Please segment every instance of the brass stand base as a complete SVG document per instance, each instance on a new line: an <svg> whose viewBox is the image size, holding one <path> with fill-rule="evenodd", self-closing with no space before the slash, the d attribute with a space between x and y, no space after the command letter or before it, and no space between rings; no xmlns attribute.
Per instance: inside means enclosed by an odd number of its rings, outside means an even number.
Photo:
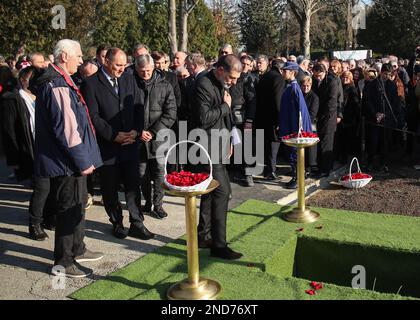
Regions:
<svg viewBox="0 0 420 320"><path fill-rule="evenodd" d="M312 223L316 221L320 218L320 214L316 212L310 211L312 210L307 209L302 212L298 207L290 212L287 213L283 215L283 219L290 222L299 223Z"/></svg>
<svg viewBox="0 0 420 320"><path fill-rule="evenodd" d="M167 296L169 300L215 300L220 293L222 289L220 284L216 281L204 278L200 278L198 285L199 286L195 286L190 283L188 279L184 279L184 280L178 283L171 286L167 292Z"/></svg>

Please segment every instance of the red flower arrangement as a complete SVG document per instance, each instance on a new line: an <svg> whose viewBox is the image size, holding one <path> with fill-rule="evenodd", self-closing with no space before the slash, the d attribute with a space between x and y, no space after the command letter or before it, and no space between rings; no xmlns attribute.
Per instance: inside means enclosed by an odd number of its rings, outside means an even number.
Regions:
<svg viewBox="0 0 420 320"><path fill-rule="evenodd" d="M282 139L287 140L295 138L318 138L318 135L316 133L312 133L303 131L300 134L296 133L290 134L292 135L287 135L283 137L282 138Z"/></svg>
<svg viewBox="0 0 420 320"><path fill-rule="evenodd" d="M178 186L183 187L193 186L199 184L209 178L209 174L205 173L192 173L188 171L183 171L183 170L179 172L173 172L167 175L166 178L167 182L174 186Z"/></svg>
<svg viewBox="0 0 420 320"><path fill-rule="evenodd" d="M360 173L355 173L351 175L352 180L367 179L373 178L370 175L359 172ZM340 180L342 181L346 181L350 180L350 175L344 175L346 176L342 176Z"/></svg>

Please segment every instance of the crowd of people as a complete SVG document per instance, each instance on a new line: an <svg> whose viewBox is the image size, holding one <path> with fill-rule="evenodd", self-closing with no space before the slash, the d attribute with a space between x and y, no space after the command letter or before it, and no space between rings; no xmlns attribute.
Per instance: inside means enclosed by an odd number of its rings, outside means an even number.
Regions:
<svg viewBox="0 0 420 320"><path fill-rule="evenodd" d="M307 174L315 178L329 177L335 160L344 164L354 157L363 158L368 170L389 171L389 153L403 147L410 156L418 139L420 113L420 47L416 48L414 56L407 61L391 55L378 59L344 61L325 57L312 61L301 56L275 57L259 54L255 58L248 52L234 53L231 45L221 47L217 60L207 61L201 53L177 52L172 59L164 52L152 51L144 44L137 45L129 55L119 48L102 45L97 48L96 56L83 60L82 49L77 41L64 39L59 41L47 59L40 51L25 55L21 49L16 56L6 60L0 56L0 116L2 140L8 166L12 167L17 180L31 179L33 191L29 209L29 235L39 242L48 238L45 228L55 228L54 266L64 266L67 277L85 277L91 272L80 266L79 262L100 260L104 254L88 250L83 242L85 211L92 205L95 183L99 182L102 203L112 225L113 235L121 240L128 236L149 240L155 236L144 224L144 213L163 220L168 214L163 207L165 163L159 150L165 142L156 138L160 131L170 129L176 130L183 121L189 130L202 129L211 139L213 130L228 132L218 147L217 161L213 161L213 177L221 183L219 188L201 198L198 234L199 248L210 248L212 256L224 259L238 259L243 255L229 248L226 241L226 216L231 195L230 179L239 180L245 188L254 186L253 169L258 163L223 164L237 151L232 145L232 130L239 130L243 135L250 133L254 150L257 143L264 144L264 179L278 181L277 165L281 154L285 155L291 166L291 180L284 184L284 188L297 189L296 150L282 144L281 137L301 130L318 133L320 145L308 149L306 162ZM117 196L121 189L125 194L130 226L127 233L123 223L123 208ZM256 141L258 129L264 131L264 141ZM167 164L170 170L192 167ZM206 145L210 154L215 150ZM142 194L146 204L141 206Z"/></svg>

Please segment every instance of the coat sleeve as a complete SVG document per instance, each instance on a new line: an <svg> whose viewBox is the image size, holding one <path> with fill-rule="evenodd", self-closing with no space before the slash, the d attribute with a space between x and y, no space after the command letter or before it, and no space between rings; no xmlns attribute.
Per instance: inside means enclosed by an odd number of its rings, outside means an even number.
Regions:
<svg viewBox="0 0 420 320"><path fill-rule="evenodd" d="M87 149L82 140L82 137L79 131L79 126L75 112L74 102L70 94L70 87L55 87L51 89L51 94L47 94L46 104L45 104L50 118L50 122L52 127L51 131L60 148L66 153L73 162L74 165L81 171L85 170L94 165L88 155Z"/></svg>
<svg viewBox="0 0 420 320"><path fill-rule="evenodd" d="M164 102L162 106L162 114L158 120L153 123L149 129L155 137L158 133L160 129L168 129L172 127L176 120L177 114L177 109L175 97L173 89L170 83L166 82L166 86L162 88L157 88L157 90L161 90L161 89L165 91L165 98Z"/></svg>
<svg viewBox="0 0 420 320"><path fill-rule="evenodd" d="M337 111L338 105L339 87L335 81L330 81L330 83L328 93L328 97L326 102L327 104L328 114L328 118L331 122L332 117L337 114L338 110Z"/></svg>
<svg viewBox="0 0 420 320"><path fill-rule="evenodd" d="M339 81L339 77L337 83L338 91L337 110L337 118L341 118L342 119L344 115L344 94L343 87L340 80Z"/></svg>
<svg viewBox="0 0 420 320"><path fill-rule="evenodd" d="M230 113L230 108L226 103L222 103L219 107L214 108L212 105L212 95L207 87L201 82L197 84L197 85L193 94L194 100L194 107L197 108L198 117L197 118L199 127L206 130L211 128L222 118L226 116Z"/></svg>
<svg viewBox="0 0 420 320"><path fill-rule="evenodd" d="M144 129L144 99L142 99L142 94L143 94L139 88L138 87L134 77L132 77L132 79L133 83L132 83L134 94L134 114L135 112L134 130L136 130L141 136L141 133Z"/></svg>
<svg viewBox="0 0 420 320"><path fill-rule="evenodd" d="M313 92L312 93L312 98L310 106L308 106L311 119L312 122L316 122L317 117L319 109L319 99L317 95Z"/></svg>
<svg viewBox="0 0 420 320"><path fill-rule="evenodd" d="M245 104L246 106L245 115L245 119L247 122L251 122L255 119L256 109L256 101L257 103L256 95L256 91L255 82L251 75L250 75L245 78L243 85L244 93Z"/></svg>
<svg viewBox="0 0 420 320"><path fill-rule="evenodd" d="M93 85L90 81L84 81L81 86L81 91L84 98L88 107L92 123L95 129L98 136L107 141L113 142L118 134L118 133L108 122L101 118L99 110L98 98L95 92L95 89Z"/></svg>

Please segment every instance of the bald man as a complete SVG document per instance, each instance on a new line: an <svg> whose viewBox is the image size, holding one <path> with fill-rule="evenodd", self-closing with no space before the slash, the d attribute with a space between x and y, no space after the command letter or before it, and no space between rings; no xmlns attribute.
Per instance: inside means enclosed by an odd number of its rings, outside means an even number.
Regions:
<svg viewBox="0 0 420 320"><path fill-rule="evenodd" d="M155 237L143 224L144 218L135 201L139 196L140 179L137 167L139 134L143 131L143 107L140 102L141 94L132 75L124 73L127 60L125 52L118 48L110 48L107 52L104 64L97 73L88 78L82 83L81 90L86 101L96 133L101 154L104 165L99 171L101 188L105 209L113 226L113 232L114 236L121 239L127 236L123 224L122 208L118 200L118 191L121 180L124 186L126 202L128 206L130 227L128 235L145 240Z"/></svg>

